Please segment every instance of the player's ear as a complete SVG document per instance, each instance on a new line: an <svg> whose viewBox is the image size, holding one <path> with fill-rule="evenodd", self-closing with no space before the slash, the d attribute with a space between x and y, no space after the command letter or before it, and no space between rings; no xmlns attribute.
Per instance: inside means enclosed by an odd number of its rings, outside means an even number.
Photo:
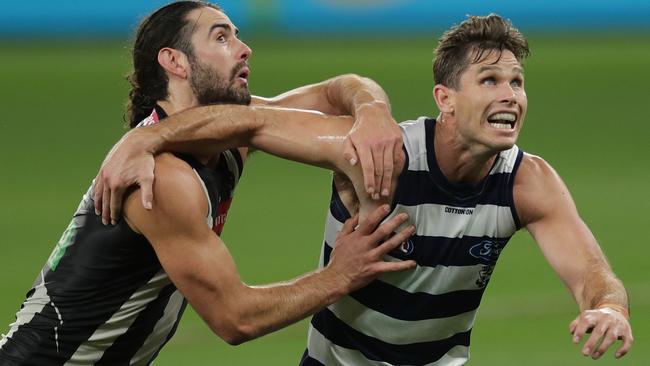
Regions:
<svg viewBox="0 0 650 366"><path fill-rule="evenodd" d="M188 75L188 63L187 56L182 52L172 48L166 47L159 50L158 55L158 62L163 68L166 72L172 75L185 79Z"/></svg>
<svg viewBox="0 0 650 366"><path fill-rule="evenodd" d="M445 113L453 113L455 106L455 94L454 90L445 86L441 84L435 84L433 91L433 97L435 101L440 112Z"/></svg>

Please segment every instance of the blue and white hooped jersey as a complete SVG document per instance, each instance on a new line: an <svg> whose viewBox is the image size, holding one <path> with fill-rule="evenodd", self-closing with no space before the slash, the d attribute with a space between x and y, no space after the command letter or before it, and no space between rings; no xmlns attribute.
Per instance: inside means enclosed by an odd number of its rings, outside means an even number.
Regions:
<svg viewBox="0 0 650 366"><path fill-rule="evenodd" d="M403 122L401 126L408 162L400 177L393 204L394 208L388 219L400 212L408 212L417 233L385 259L396 261L413 259L418 265L411 270L383 275L365 287L352 293L313 316L309 329L308 346L300 365L307 365L464 365L469 358L470 335L480 301L500 253L510 238L521 227L512 201L514 177L523 155L517 146L500 153L488 175L479 185L465 186L450 185L438 167L433 146L436 120L423 117L415 121ZM334 187L326 227L320 266L327 265L338 232L349 215Z"/></svg>

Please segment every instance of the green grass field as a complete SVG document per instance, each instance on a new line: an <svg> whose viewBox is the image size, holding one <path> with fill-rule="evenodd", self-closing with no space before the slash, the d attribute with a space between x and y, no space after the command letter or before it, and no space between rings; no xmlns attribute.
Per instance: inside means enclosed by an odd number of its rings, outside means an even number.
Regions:
<svg viewBox="0 0 650 366"><path fill-rule="evenodd" d="M571 343L567 325L578 313L574 302L526 232L517 234L504 252L485 297L473 332L471 365L647 365L650 358L650 286L647 239L642 229L650 227L650 143L650 129L647 118L650 53L650 34L639 36L531 37L532 56L525 64L529 111L519 145L531 153L542 155L559 171L571 189L581 213L598 238L616 272L625 283L631 296L635 346L626 358L615 362L611 352L596 363L579 355L579 348ZM128 42L84 43L0 43L0 233L0 332L5 333L26 293L67 223L109 148L125 132L122 117L127 85L123 78L129 69ZM291 278L316 267L329 192L328 172L258 154L248 164L223 235L246 282L258 284ZM371 77L383 85L392 99L395 118L401 120L436 114L430 92L433 39L317 40L250 40L253 50L251 88L255 94L268 96L341 73L353 72ZM161 353L156 365L296 365L306 343L306 321L238 347L230 347L211 333L193 311L188 310L175 337Z"/></svg>

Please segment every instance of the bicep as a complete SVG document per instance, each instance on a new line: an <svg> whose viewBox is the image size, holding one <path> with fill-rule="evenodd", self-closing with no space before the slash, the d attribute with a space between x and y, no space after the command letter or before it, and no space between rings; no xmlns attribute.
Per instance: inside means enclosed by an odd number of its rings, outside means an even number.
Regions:
<svg viewBox="0 0 650 366"><path fill-rule="evenodd" d="M150 241L164 269L174 284L200 314L205 318L210 318L213 309L229 298L229 294L233 292L242 285L233 259L223 241L206 226L206 230L200 230L189 228L179 228L180 230L189 229L186 233L180 235L158 236Z"/></svg>
<svg viewBox="0 0 650 366"><path fill-rule="evenodd" d="M236 291L242 285L233 260L225 245L207 224L207 199L198 179L188 166L186 171L179 174L175 169L168 169L167 163L156 163L157 178L154 184L154 193L155 201L152 210L144 210L139 203L138 199L132 194L125 203L125 213L131 225L146 237L154 250L163 268L175 285L201 315L212 324L219 319L214 318L214 308L230 298L223 293Z"/></svg>

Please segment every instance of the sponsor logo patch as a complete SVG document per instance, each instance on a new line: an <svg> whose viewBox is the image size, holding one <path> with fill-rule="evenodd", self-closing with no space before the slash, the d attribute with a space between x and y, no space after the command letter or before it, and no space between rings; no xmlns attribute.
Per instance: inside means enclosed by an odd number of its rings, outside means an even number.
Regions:
<svg viewBox="0 0 650 366"><path fill-rule="evenodd" d="M410 238L405 241L399 246L399 250L405 255L409 255L413 252L414 248L414 245L411 239Z"/></svg>
<svg viewBox="0 0 650 366"><path fill-rule="evenodd" d="M410 237L404 241L398 246L390 252L388 254L396 258L402 259L406 259L410 257L413 253L415 249L414 241ZM390 236L391 237L395 235L393 232Z"/></svg>
<svg viewBox="0 0 650 366"><path fill-rule="evenodd" d="M472 215L474 210L473 208L461 208L445 206L445 213L455 214L462 215Z"/></svg>

